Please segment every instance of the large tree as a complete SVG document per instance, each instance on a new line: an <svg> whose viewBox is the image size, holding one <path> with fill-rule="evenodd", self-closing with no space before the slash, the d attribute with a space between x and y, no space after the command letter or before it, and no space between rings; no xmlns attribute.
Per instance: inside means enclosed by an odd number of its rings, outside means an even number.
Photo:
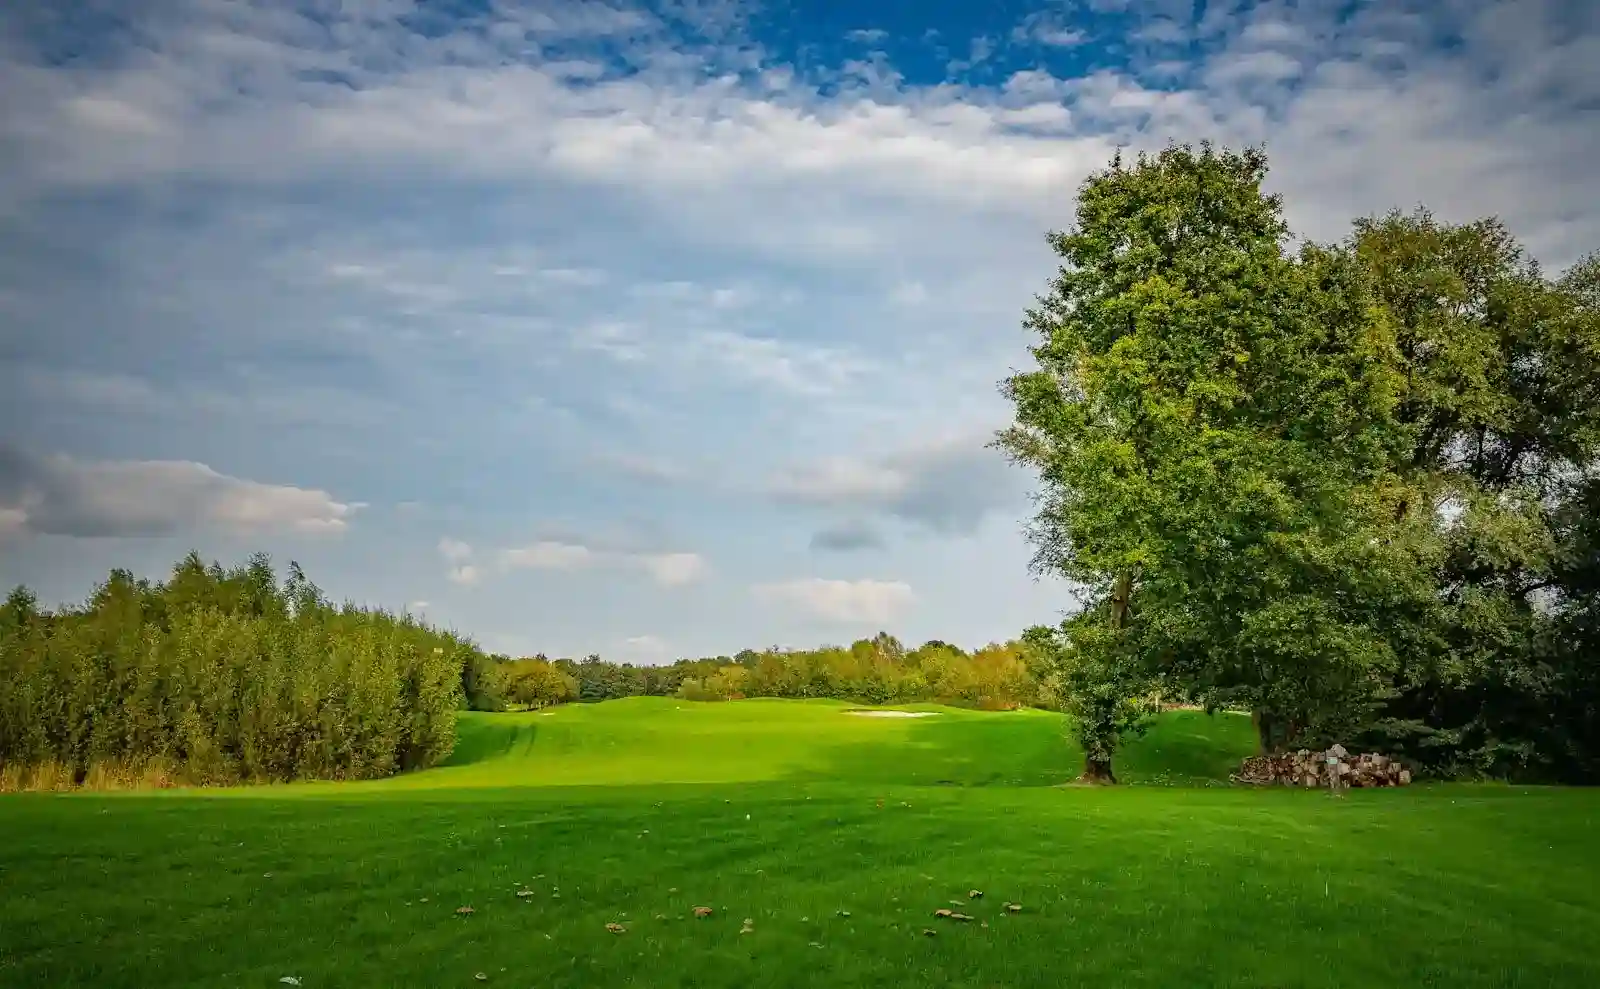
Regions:
<svg viewBox="0 0 1600 989"><path fill-rule="evenodd" d="M1393 744L1445 771L1568 773L1578 763L1568 740L1574 717L1594 725L1592 654L1573 647L1589 603L1583 588L1600 451L1600 261L1591 256L1556 281L1547 280L1502 224L1492 219L1449 225L1420 210L1359 221L1346 247L1359 259L1396 334L1396 370L1402 380L1395 420L1406 436L1394 468L1408 495L1396 507L1396 523L1428 534L1437 547L1428 561L1439 604L1434 647L1406 650L1394 697L1377 726Z"/></svg>
<svg viewBox="0 0 1600 989"><path fill-rule="evenodd" d="M1209 702L1246 703L1260 711L1264 744L1277 744L1376 698L1395 659L1372 606L1394 595L1385 567L1408 557L1377 530L1402 494L1390 475L1402 433L1393 427L1397 394L1392 329L1371 304L1362 267L1347 253L1310 247L1291 255L1279 200L1260 189L1268 167L1262 151L1221 151L1176 146L1128 165L1120 158L1083 182L1073 229L1049 235L1063 265L1024 323L1038 334L1035 369L1014 374L1002 388L1015 405L1015 424L998 435L998 445L1040 475L1034 565L1076 581L1097 624L1069 621L1061 631L1122 692L1166 678ZM1103 746L1087 755L1084 778L1111 780L1110 753ZM1114 705L1089 706L1113 720L1127 713ZM1089 727L1094 738L1115 737L1114 724Z"/></svg>

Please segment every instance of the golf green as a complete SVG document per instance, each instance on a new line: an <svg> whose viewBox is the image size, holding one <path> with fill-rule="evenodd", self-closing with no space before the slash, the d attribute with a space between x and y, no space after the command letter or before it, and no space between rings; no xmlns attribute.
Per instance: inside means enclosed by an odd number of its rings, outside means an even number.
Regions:
<svg viewBox="0 0 1600 989"><path fill-rule="evenodd" d="M1243 789L1224 782L1254 738L1245 717L1170 713L1118 758L1119 788L1061 786L1081 765L1057 716L1041 712L982 713L916 705L932 717L864 717L840 702L748 701L713 704L639 698L539 713L462 716L456 753L444 767L378 782L185 791L0 796L0 987L278 987L286 977L309 989L391 986L645 987L874 986L1468 987L1600 985L1600 848L1600 791L1443 784L1350 793Z"/></svg>

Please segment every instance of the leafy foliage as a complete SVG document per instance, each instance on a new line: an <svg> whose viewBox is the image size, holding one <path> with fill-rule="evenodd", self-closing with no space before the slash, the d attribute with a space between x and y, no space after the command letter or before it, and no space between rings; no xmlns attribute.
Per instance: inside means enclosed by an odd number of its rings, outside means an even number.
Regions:
<svg viewBox="0 0 1600 989"><path fill-rule="evenodd" d="M1432 550L1422 557L1437 593L1437 610L1428 617L1435 648L1409 650L1395 680L1397 690L1372 732L1445 772L1596 778L1595 641L1584 632L1594 593L1584 574L1592 566L1595 472L1600 463L1600 260L1590 256L1557 281L1547 280L1500 222L1490 219L1459 225L1444 224L1420 211L1359 221L1346 249L1361 260L1395 329L1401 391L1395 417L1406 439L1395 466L1408 495L1397 507L1399 522L1423 533Z"/></svg>
<svg viewBox="0 0 1600 989"><path fill-rule="evenodd" d="M1060 629L1057 656L1068 704L1083 710L1086 749L1104 754L1138 718L1118 703L1160 685L1204 702L1252 707L1265 748L1341 739L1379 742L1439 771L1584 776L1594 773L1595 708L1592 498L1600 456L1600 262L1592 256L1555 283L1544 278L1498 221L1440 225L1426 211L1359 221L1347 243L1288 251L1278 198L1261 193L1267 160L1259 151L1221 152L1180 146L1093 174L1080 189L1076 227L1050 239L1063 264L1049 292L1027 316L1038 366L1005 382L1017 419L996 443L1041 478L1035 565L1078 582L1087 607Z"/></svg>
<svg viewBox="0 0 1600 989"><path fill-rule="evenodd" d="M1069 724L1085 756L1085 779L1092 782L1116 782L1112 759L1124 736L1142 734L1160 708L1158 697L1148 689L1152 684L1135 658L1126 654L1131 642L1126 630L1114 627L1095 611L1083 611L1057 629L1038 625L1024 632L1024 641L1042 666L1060 708L1071 717Z"/></svg>
<svg viewBox="0 0 1600 989"><path fill-rule="evenodd" d="M970 653L937 639L911 650L885 632L847 646L826 646L809 650L788 649L744 650L736 655L681 660L669 666L647 667L611 663L593 655L580 662L559 658L551 664L577 682L577 700L594 701L629 696L677 696L685 700L716 701L748 697L831 698L878 704L928 701L989 710L1048 704L1023 643L991 644Z"/></svg>
<svg viewBox="0 0 1600 989"><path fill-rule="evenodd" d="M1287 256L1279 200L1260 191L1267 164L1260 152L1220 152L1177 146L1127 167L1120 159L1083 183L1075 228L1050 239L1064 266L1026 323L1042 340L1031 349L1039 368L1009 378L1004 391L1016 406L1016 422L997 441L1016 461L1039 470L1043 491L1035 524L1036 564L1082 584L1090 613L1105 615L1111 631L1099 635L1073 624L1111 693L1168 677L1204 700L1261 706L1297 728L1372 691L1372 670L1393 661L1353 585L1376 564L1370 524L1383 499L1362 496L1381 483L1398 435L1389 418L1396 382L1385 368L1393 342L1367 302L1359 268L1341 254L1311 247ZM1096 735L1112 745L1123 719L1108 700Z"/></svg>
<svg viewBox="0 0 1600 989"><path fill-rule="evenodd" d="M507 702L521 707L541 708L575 700L578 695L578 683L575 677L559 668L543 656L512 661L499 667L501 693Z"/></svg>
<svg viewBox="0 0 1600 989"><path fill-rule="evenodd" d="M160 778L197 783L368 778L432 764L451 752L463 657L477 651L469 641L387 612L329 604L295 564L281 587L263 554L228 572L190 553L163 584L140 580L127 571L115 570L83 606L45 613L24 588L13 591L0 613L0 770L16 786L30 777L47 785L79 783L90 777Z"/></svg>

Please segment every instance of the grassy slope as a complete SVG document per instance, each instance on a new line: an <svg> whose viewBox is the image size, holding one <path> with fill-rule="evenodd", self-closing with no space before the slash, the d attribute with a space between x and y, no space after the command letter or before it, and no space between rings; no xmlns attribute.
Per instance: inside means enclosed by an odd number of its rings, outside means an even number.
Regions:
<svg viewBox="0 0 1600 989"><path fill-rule="evenodd" d="M1328 795L1192 785L1221 775L1250 744L1247 721L1171 714L1118 765L1129 786L1111 790L1050 787L1078 769L1052 715L949 712L923 720L845 717L842 704L759 701L701 706L641 699L551 713L467 718L452 766L378 784L301 786L201 794L0 797L0 986L270 986L293 974L306 986L468 986L483 971L490 986L1061 986L1600 986L1590 933L1600 927L1600 861L1593 842L1600 792L1453 786ZM968 908L981 922L957 927L929 916L973 886L988 894ZM715 906L713 919L687 919L693 905ZM1005 898L1026 905L1015 917L999 910ZM537 895L519 901L515 884L529 883Z"/></svg>

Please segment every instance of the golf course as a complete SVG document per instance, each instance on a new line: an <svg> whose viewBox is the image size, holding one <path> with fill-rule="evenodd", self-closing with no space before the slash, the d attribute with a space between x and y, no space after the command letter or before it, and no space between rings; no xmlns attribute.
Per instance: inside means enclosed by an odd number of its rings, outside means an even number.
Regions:
<svg viewBox="0 0 1600 989"><path fill-rule="evenodd" d="M223 788L0 794L0 985L45 987L728 986L1578 987L1600 984L1594 933L1600 926L1600 791L1449 783L1347 792L1230 785L1227 775L1257 744L1247 716L1170 711L1118 751L1119 787L1066 786L1083 764L1060 715L1043 711L981 712L911 704L923 717L868 717L846 702L775 700L692 703L670 698L634 698L525 713L461 713L454 752L438 767L379 780Z"/></svg>
<svg viewBox="0 0 1600 989"><path fill-rule="evenodd" d="M2 989L1600 989L1600 168L1600 1L819 3L808 0L21 0L0 4L0 956Z"/></svg>

